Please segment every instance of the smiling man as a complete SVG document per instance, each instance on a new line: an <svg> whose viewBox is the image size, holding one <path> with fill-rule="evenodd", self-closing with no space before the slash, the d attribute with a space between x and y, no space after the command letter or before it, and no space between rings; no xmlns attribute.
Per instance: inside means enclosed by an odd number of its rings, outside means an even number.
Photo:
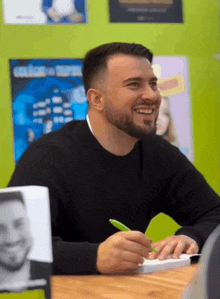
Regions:
<svg viewBox="0 0 220 299"><path fill-rule="evenodd" d="M159 91L157 87L157 79L154 74L149 60L143 57L134 57L120 54L114 55L108 59L108 70L105 75L105 80L97 81L93 83L92 88L89 88L87 95L91 109L89 109L89 118L94 125L94 134L99 141L107 150L110 145L110 151L118 155L126 154L130 152L136 142L140 139L155 133L156 129L156 120L159 112L159 108L161 99ZM106 138L114 138L114 142L109 143ZM109 133L105 136L105 130ZM112 146L116 147L113 150Z"/></svg>
<svg viewBox="0 0 220 299"><path fill-rule="evenodd" d="M31 287L37 288L47 283L46 280L36 280L37 279L41 279L46 277L47 264L36 261L29 260L28 256L33 244L33 239L30 230L30 222L28 218L23 198L22 193L17 191L15 192L6 192L0 193L0 292L16 291L20 291L33 288ZM30 284L30 280L35 280L35 284Z"/></svg>
<svg viewBox="0 0 220 299"><path fill-rule="evenodd" d="M83 79L89 105L87 121L71 121L59 130L46 135L29 147L20 160L8 186L29 185L48 186L50 195L54 259L53 274L91 274L100 273L104 274L125 273L138 268L145 258L153 258L165 259L171 254L175 259L182 253L196 253L201 250L205 241L220 222L220 198L211 188L202 176L181 152L160 136L156 135L156 125L161 99L156 79L151 66L153 55L148 49L141 45L124 43L113 43L100 46L88 52L84 60L83 71ZM152 218L161 212L168 214L182 226L174 235L154 244L143 234ZM134 230L127 232L118 232L108 221L113 218ZM157 253L150 251L152 245L157 249Z"/></svg>

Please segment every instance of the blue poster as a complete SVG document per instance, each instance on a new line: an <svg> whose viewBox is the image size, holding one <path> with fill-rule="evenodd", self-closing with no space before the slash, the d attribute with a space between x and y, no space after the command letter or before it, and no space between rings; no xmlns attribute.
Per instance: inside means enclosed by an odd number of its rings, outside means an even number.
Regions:
<svg viewBox="0 0 220 299"><path fill-rule="evenodd" d="M87 110L87 101L82 80L82 59L38 59L28 60L14 59L10 60L11 78L12 100L12 108L14 139L14 152L15 162L17 162L23 153L31 143L43 135L58 129L64 124L73 120L81 120L86 118Z"/></svg>

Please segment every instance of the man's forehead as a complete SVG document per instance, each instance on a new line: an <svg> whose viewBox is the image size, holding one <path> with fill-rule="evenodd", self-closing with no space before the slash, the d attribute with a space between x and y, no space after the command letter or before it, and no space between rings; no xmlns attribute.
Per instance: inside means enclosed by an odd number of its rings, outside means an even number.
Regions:
<svg viewBox="0 0 220 299"><path fill-rule="evenodd" d="M117 78L124 81L130 77L145 77L149 79L149 77L154 77L154 73L150 62L147 58L143 57L139 57L127 55L115 55L111 57L110 57L108 61L108 69L107 73L108 71L109 80L111 76L113 80Z"/></svg>
<svg viewBox="0 0 220 299"><path fill-rule="evenodd" d="M150 68L152 69L151 63L150 62L147 58L143 57L134 56L130 55L120 54L116 54L109 57L107 63L109 71L110 70L122 67L131 66L135 66L137 67L142 65L146 65Z"/></svg>
<svg viewBox="0 0 220 299"><path fill-rule="evenodd" d="M122 81L128 80L129 78L133 78L137 77L142 78L145 80L150 80L155 78L151 63L150 62L147 58L143 57L139 57L126 55L115 55L111 57L110 56L108 63L108 78L112 81L113 79L113 81L117 80Z"/></svg>
<svg viewBox="0 0 220 299"><path fill-rule="evenodd" d="M27 216L26 210L23 203L21 201L17 200L10 200L6 201L0 202L0 221L5 221L11 219L22 218L26 218Z"/></svg>

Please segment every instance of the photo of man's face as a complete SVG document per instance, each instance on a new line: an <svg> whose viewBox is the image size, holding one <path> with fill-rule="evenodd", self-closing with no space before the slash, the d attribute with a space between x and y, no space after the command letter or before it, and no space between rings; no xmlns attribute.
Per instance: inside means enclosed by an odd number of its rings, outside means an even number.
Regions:
<svg viewBox="0 0 220 299"><path fill-rule="evenodd" d="M29 228L29 220L27 216L26 209L24 205L21 201L16 199L12 200L3 201L2 203L0 200L0 270L13 272L18 270L22 268L25 263L28 254L31 248L32 240Z"/></svg>

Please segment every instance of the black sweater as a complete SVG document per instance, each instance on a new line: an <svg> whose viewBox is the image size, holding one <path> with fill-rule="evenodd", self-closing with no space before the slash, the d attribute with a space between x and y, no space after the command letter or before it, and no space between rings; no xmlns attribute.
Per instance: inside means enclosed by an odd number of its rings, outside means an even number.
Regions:
<svg viewBox="0 0 220 299"><path fill-rule="evenodd" d="M109 223L110 217L124 223L132 229L144 232L151 219L161 212L169 215L182 227L175 234L184 234L196 240L200 249L211 232L220 222L220 203L219 196L211 189L202 176L181 152L162 138L157 136L138 141L132 151L124 156L117 156L105 150L98 142L90 131L86 121L75 121L65 125L60 129L44 136L29 147L20 160L11 179L9 186L39 185L48 187L50 195L54 261L53 274L96 274L96 263L97 249L100 243L118 230Z"/></svg>

